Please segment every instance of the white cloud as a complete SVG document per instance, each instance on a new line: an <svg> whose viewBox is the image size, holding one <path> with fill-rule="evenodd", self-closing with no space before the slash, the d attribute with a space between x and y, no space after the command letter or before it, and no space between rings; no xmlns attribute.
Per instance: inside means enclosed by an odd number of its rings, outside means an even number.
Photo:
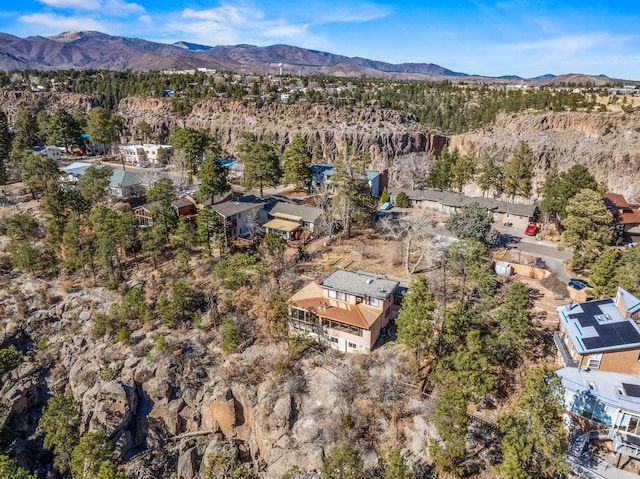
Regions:
<svg viewBox="0 0 640 479"><path fill-rule="evenodd" d="M111 16L121 16L145 11L144 7L136 3L131 3L121 0L37 0L48 6L59 9L70 9L92 11Z"/></svg>
<svg viewBox="0 0 640 479"><path fill-rule="evenodd" d="M141 5L136 3L130 3L120 0L105 0L103 5L101 8L102 12L101 13L114 16L125 16L129 14L135 14L145 12L145 8Z"/></svg>
<svg viewBox="0 0 640 479"><path fill-rule="evenodd" d="M38 0L42 3L48 6L55 8L67 8L87 10L95 10L100 8L101 4L101 0Z"/></svg>
<svg viewBox="0 0 640 479"><path fill-rule="evenodd" d="M34 13L36 14L25 15L18 17L18 21L37 26L41 29L45 29L48 31L40 33L59 33L62 31L107 31L106 25L90 17L67 17L50 13Z"/></svg>
<svg viewBox="0 0 640 479"><path fill-rule="evenodd" d="M167 27L177 33L188 36L191 41L221 44L248 43L262 44L277 41L295 41L296 43L320 40L309 33L308 24L291 22L283 18L268 18L260 8L244 6L222 5L223 6L202 10L186 9L181 12L180 20L168 22Z"/></svg>
<svg viewBox="0 0 640 479"><path fill-rule="evenodd" d="M334 23L340 23L365 22L383 18L391 14L395 9L389 6L365 2L344 2L339 4L335 3L323 5L314 4L313 12L308 13L308 21L315 24Z"/></svg>

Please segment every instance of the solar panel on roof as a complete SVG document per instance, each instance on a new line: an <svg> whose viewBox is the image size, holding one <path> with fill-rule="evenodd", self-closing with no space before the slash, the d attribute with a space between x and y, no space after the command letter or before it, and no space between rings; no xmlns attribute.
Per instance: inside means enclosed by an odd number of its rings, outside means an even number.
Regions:
<svg viewBox="0 0 640 479"><path fill-rule="evenodd" d="M622 383L622 385L626 395L634 397L640 397L640 385L624 383Z"/></svg>

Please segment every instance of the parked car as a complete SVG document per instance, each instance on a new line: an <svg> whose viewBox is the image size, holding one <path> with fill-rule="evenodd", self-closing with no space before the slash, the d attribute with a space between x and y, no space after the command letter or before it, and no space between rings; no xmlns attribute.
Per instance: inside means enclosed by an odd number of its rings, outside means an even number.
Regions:
<svg viewBox="0 0 640 479"><path fill-rule="evenodd" d="M534 236L537 234L538 230L538 225L535 223L529 223L526 228L525 230L525 234L530 236Z"/></svg>
<svg viewBox="0 0 640 479"><path fill-rule="evenodd" d="M389 202L385 202L380 206L380 210L381 210L385 211L390 209L393 207L393 203Z"/></svg>
<svg viewBox="0 0 640 479"><path fill-rule="evenodd" d="M585 281L579 279L573 278L569 281L568 285L572 288L578 290L582 290L586 288L591 288L591 286Z"/></svg>

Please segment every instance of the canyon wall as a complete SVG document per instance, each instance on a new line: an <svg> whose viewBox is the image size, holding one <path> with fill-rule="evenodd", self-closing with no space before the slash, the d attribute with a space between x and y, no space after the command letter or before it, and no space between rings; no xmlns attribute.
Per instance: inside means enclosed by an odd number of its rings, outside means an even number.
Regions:
<svg viewBox="0 0 640 479"><path fill-rule="evenodd" d="M117 112L123 116L130 131L141 121L149 122L159 140L164 141L172 128L186 126L206 129L218 135L225 154L233 155L243 132L253 132L259 139L270 134L282 149L295 137L304 137L312 149L320 144L324 162L333 162L348 144L369 155L371 169L391 168L393 181L401 168L416 168L416 162L429 161L429 157L438 154L446 143L465 152L471 149L494 148L495 154L507 157L518 140L525 140L533 150L535 159L535 184L539 185L552 165L564 171L577 162L586 165L599 180L607 183L609 190L624 194L628 200L640 202L640 115L608 112L542 112L499 115L495 123L485 129L449 137L433 134L411 114L375 106L364 108L347 105L296 103L291 105L275 103L259 107L253 102L222 99L211 99L196 103L184 116L173 113L171 98L129 97L119 103ZM11 124L20 105L52 111L59 106L83 112L98 104L97 99L84 95L54 93L2 92L0 106L8 115ZM416 157L412 162L397 161L412 155Z"/></svg>

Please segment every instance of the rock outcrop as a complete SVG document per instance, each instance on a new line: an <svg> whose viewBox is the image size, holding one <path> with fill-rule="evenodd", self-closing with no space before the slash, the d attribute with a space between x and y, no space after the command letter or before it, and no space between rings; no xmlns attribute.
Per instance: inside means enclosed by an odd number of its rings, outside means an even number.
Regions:
<svg viewBox="0 0 640 479"><path fill-rule="evenodd" d="M473 146L481 148L494 145L506 156L519 140L525 140L534 151L537 182L542 182L546 171L553 165L562 171L575 164L584 164L601 181L606 182L609 190L625 195L628 200L640 201L640 150L637 146L640 142L640 116L633 114L602 112L546 112L542 113L501 114L495 124L483 131L468 133L451 137L450 144L464 152Z"/></svg>

